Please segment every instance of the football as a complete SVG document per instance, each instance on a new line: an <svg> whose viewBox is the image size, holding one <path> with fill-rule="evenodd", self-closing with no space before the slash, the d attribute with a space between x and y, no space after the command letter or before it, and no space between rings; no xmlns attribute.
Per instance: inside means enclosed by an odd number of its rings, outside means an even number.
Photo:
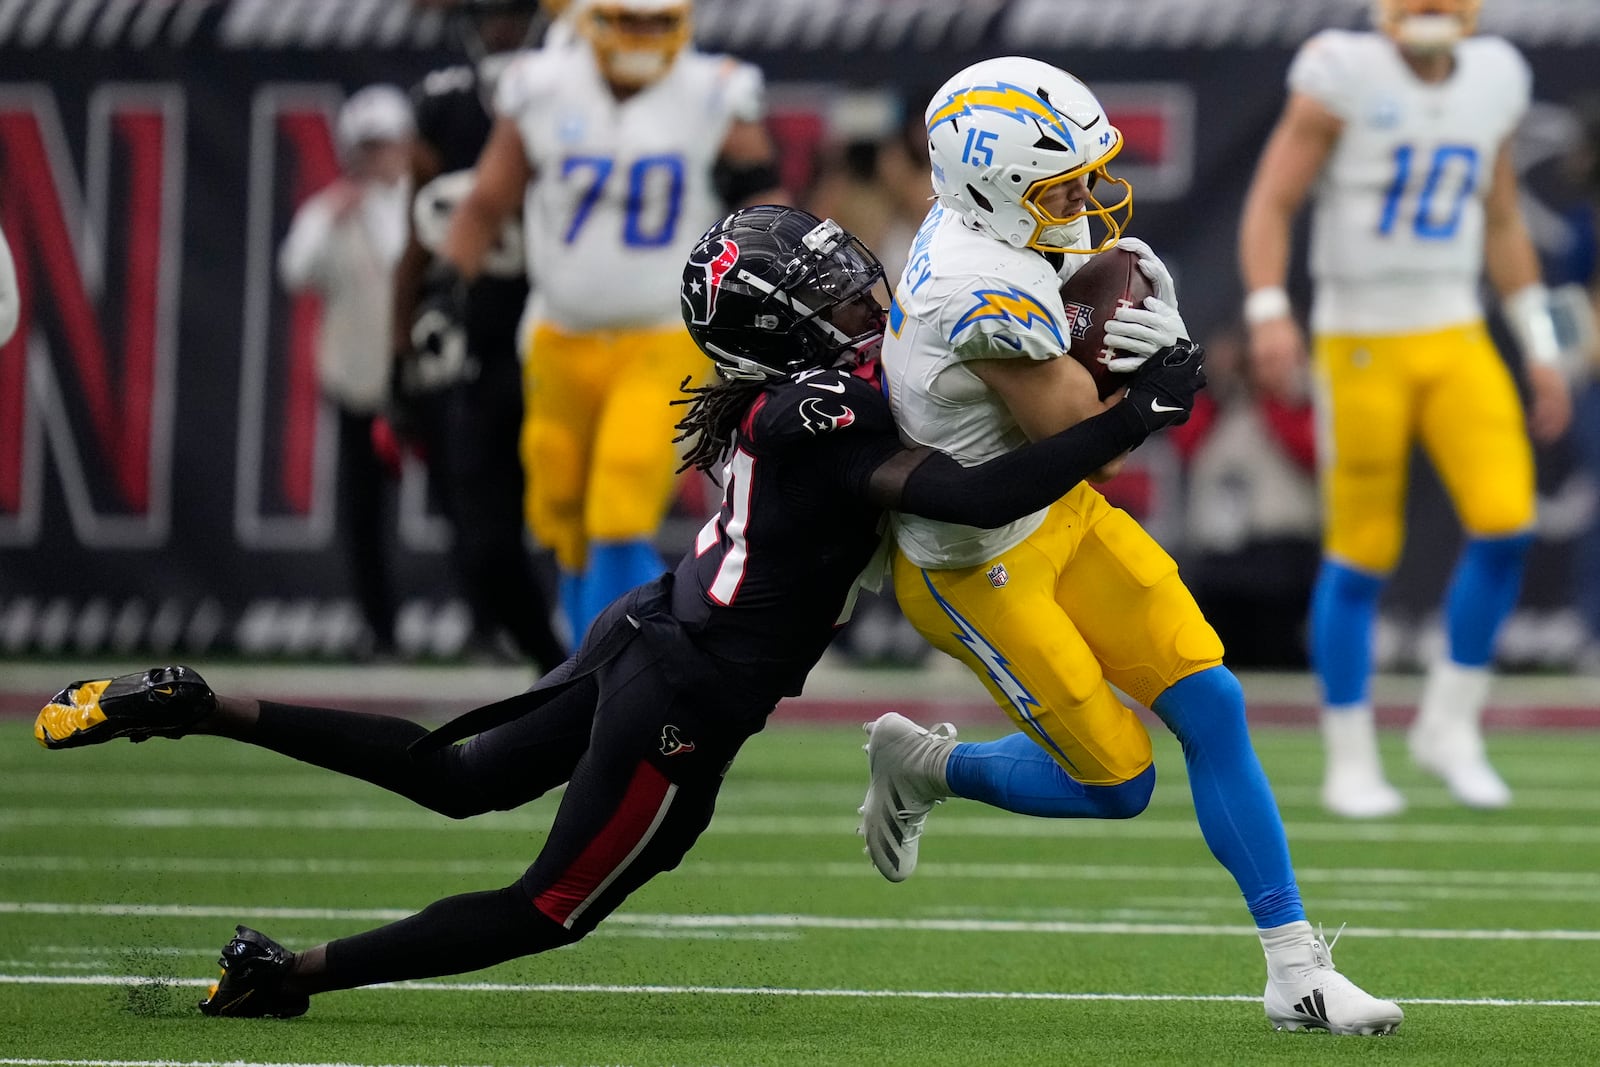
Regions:
<svg viewBox="0 0 1600 1067"><path fill-rule="evenodd" d="M1070 334L1068 353L1092 372L1102 400L1124 383L1128 375L1112 373L1106 365L1105 325L1121 305L1142 305L1145 298L1155 295L1154 284L1138 269L1138 256L1130 251L1113 248L1090 257L1060 288Z"/></svg>

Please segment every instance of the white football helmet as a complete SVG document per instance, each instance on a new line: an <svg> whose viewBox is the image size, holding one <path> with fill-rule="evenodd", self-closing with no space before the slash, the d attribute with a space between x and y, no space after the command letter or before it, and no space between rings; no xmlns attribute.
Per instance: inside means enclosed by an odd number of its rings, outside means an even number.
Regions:
<svg viewBox="0 0 1600 1067"><path fill-rule="evenodd" d="M577 14L579 31L590 43L603 73L609 82L624 88L641 89L659 80L670 70L677 57L690 41L692 28L690 0L584 0Z"/></svg>
<svg viewBox="0 0 1600 1067"><path fill-rule="evenodd" d="M1011 245L1049 252L1094 253L1112 247L1125 228L1132 214L1132 186L1111 176L1104 167L1123 149L1123 136L1110 122L1092 91L1081 80L1049 64L1023 57L1004 57L979 62L958 73L934 94L926 113L934 189L940 200L956 209L992 236ZM1040 199L1053 188L1084 178L1090 192L1084 204L1059 215L1043 206ZM1105 230L1097 239L1091 233L1091 219ZM1112 189L1109 207L1095 192Z"/></svg>
<svg viewBox="0 0 1600 1067"><path fill-rule="evenodd" d="M1420 53L1448 51L1458 42L1475 31L1482 0L1373 0L1373 23L1403 48Z"/></svg>

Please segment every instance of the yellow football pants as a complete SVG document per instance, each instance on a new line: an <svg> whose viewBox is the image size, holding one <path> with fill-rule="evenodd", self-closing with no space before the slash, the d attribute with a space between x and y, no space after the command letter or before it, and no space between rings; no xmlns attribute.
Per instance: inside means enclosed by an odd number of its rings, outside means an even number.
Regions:
<svg viewBox="0 0 1600 1067"><path fill-rule="evenodd" d="M1362 337L1325 335L1316 337L1314 351L1325 553L1331 558L1369 573L1386 574L1397 564L1404 536L1404 509L1411 449L1420 441L1453 502L1462 525L1472 536L1498 538L1530 528L1535 510L1534 466L1521 403L1510 373L1481 322L1419 335Z"/></svg>
<svg viewBox="0 0 1600 1067"><path fill-rule="evenodd" d="M710 364L683 328L568 334L543 323L534 328L524 366L525 411L521 441L522 458L529 482L525 505L528 524L538 542L553 549L562 569L582 571L589 542L629 541L654 537L669 504L680 454L671 441L683 409L670 406L686 376L698 384L710 371Z"/></svg>
<svg viewBox="0 0 1600 1067"><path fill-rule="evenodd" d="M923 570L895 553L895 591L903 612L928 642L967 665L984 683L996 703L1076 780L1089 785L1115 785L1136 777L1152 763L1151 740L1140 719L1116 696L1112 684L1146 706L1176 681L1222 663L1223 645L1180 578L1172 558L1129 516L1086 484L1081 484L1052 506L1043 525L1022 543L975 567Z"/></svg>

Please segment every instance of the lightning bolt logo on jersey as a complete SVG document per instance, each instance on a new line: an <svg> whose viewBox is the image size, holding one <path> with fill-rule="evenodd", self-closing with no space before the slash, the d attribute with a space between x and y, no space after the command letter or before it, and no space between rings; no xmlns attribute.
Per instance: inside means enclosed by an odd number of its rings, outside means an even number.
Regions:
<svg viewBox="0 0 1600 1067"><path fill-rule="evenodd" d="M945 122L953 122L978 110L998 113L1024 124L1034 122L1070 150L1076 151L1076 143L1070 129L1057 111L1037 95L1018 86L1001 82L994 85L974 87L952 95L944 105L929 115L927 125L930 130Z"/></svg>
<svg viewBox="0 0 1600 1067"><path fill-rule="evenodd" d="M1059 352L1066 348L1061 328L1054 314L1035 297L1015 287L1004 289L983 289L971 295L975 302L956 322L949 337L952 344L957 343L961 334L976 323L987 320L1013 321L1027 331L1039 325L1051 336ZM1015 347L1022 347L1017 342L1010 342Z"/></svg>

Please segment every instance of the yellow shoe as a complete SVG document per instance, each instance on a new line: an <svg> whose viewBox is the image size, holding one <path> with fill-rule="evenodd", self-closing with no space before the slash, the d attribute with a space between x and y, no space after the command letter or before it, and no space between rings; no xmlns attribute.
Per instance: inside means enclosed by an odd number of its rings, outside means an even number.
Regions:
<svg viewBox="0 0 1600 1067"><path fill-rule="evenodd" d="M45 748L55 749L97 744L123 736L136 743L152 737L180 738L217 707L216 696L196 671L184 666L167 666L105 680L87 680L70 683L43 708L36 719L34 735Z"/></svg>

